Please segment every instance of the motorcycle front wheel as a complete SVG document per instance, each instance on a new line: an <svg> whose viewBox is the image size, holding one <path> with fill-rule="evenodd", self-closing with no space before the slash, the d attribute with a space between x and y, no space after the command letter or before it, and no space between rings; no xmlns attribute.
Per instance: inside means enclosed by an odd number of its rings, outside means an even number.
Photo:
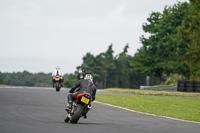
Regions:
<svg viewBox="0 0 200 133"><path fill-rule="evenodd" d="M82 115L84 107L82 104L78 104L77 110L73 117L71 118L70 122L73 123L77 123L80 118Z"/></svg>
<svg viewBox="0 0 200 133"><path fill-rule="evenodd" d="M55 85L56 91L60 91L60 86L59 82L56 82Z"/></svg>

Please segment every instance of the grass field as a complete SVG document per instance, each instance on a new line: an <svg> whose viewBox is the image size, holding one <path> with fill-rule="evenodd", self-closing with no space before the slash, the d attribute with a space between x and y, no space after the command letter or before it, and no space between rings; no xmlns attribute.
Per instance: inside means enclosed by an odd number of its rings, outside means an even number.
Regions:
<svg viewBox="0 0 200 133"><path fill-rule="evenodd" d="M104 91L116 93L132 94L139 95L154 95L169 96L174 96L189 97L200 97L200 93L188 92L178 92L162 91L158 91L148 90L132 89L125 89L115 88L112 88L108 89L104 89Z"/></svg>
<svg viewBox="0 0 200 133"><path fill-rule="evenodd" d="M178 97L174 96L167 96L166 92L165 91L165 95L141 95L141 93L145 93L147 91L143 91L141 92L136 92L139 94L130 95L129 92L127 96L127 94L97 94L96 99L97 101L119 106L123 107L137 111L154 114L156 115L167 116L175 118L183 119L185 120L196 121L200 122L200 97L185 97L185 93L176 94L177 95L179 95ZM155 92L154 90L154 93L164 93L162 92ZM180 95L182 94L184 94L182 98ZM194 94L194 96L198 95L199 94ZM137 90L135 91L139 91L141 90ZM153 93L152 91L151 94Z"/></svg>

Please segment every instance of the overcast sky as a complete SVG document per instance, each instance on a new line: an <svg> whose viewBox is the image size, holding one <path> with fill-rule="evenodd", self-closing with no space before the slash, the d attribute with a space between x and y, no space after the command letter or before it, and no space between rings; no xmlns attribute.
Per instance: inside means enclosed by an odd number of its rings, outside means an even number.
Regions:
<svg viewBox="0 0 200 133"><path fill-rule="evenodd" d="M171 6L177 2L177 0L0 0L0 72L21 72L25 70L35 73L40 72L48 73L53 71L56 66L60 66L64 74L65 73L73 73L76 69L76 67L82 65L82 57L88 52L92 53L95 56L107 50L108 46L112 43L113 44L114 56L123 51L124 46L129 42L129 54L134 55L137 50L142 46L139 39L144 33L142 29L142 24L145 23L151 12L162 12L165 6ZM188 0L178 0L181 2L190 1Z"/></svg>

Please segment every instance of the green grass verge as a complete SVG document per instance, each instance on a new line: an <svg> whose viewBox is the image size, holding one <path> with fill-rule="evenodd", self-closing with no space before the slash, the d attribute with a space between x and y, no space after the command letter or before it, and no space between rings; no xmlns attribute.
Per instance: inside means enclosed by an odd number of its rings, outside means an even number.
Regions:
<svg viewBox="0 0 200 133"><path fill-rule="evenodd" d="M113 94L97 94L96 99L97 101L123 107L137 111L154 114L156 115L167 116L171 117L176 118L193 121L197 121L200 122L200 98L190 97L182 97L162 96L149 96L139 95Z"/></svg>
<svg viewBox="0 0 200 133"><path fill-rule="evenodd" d="M188 92L177 92L161 91L146 90L134 89L128 89L114 88L111 88L107 89L102 90L104 91L120 93L134 94L137 95L156 95L171 96L176 96L191 97L200 97L200 93Z"/></svg>

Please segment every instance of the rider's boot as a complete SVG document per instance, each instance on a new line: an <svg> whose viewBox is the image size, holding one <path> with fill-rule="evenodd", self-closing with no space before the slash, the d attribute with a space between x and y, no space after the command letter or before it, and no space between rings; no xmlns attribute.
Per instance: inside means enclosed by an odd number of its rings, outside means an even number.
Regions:
<svg viewBox="0 0 200 133"><path fill-rule="evenodd" d="M86 113L83 117L85 120L87 117Z"/></svg>
<svg viewBox="0 0 200 133"><path fill-rule="evenodd" d="M72 101L70 100L67 105L67 108L64 110L69 111L72 109Z"/></svg>

